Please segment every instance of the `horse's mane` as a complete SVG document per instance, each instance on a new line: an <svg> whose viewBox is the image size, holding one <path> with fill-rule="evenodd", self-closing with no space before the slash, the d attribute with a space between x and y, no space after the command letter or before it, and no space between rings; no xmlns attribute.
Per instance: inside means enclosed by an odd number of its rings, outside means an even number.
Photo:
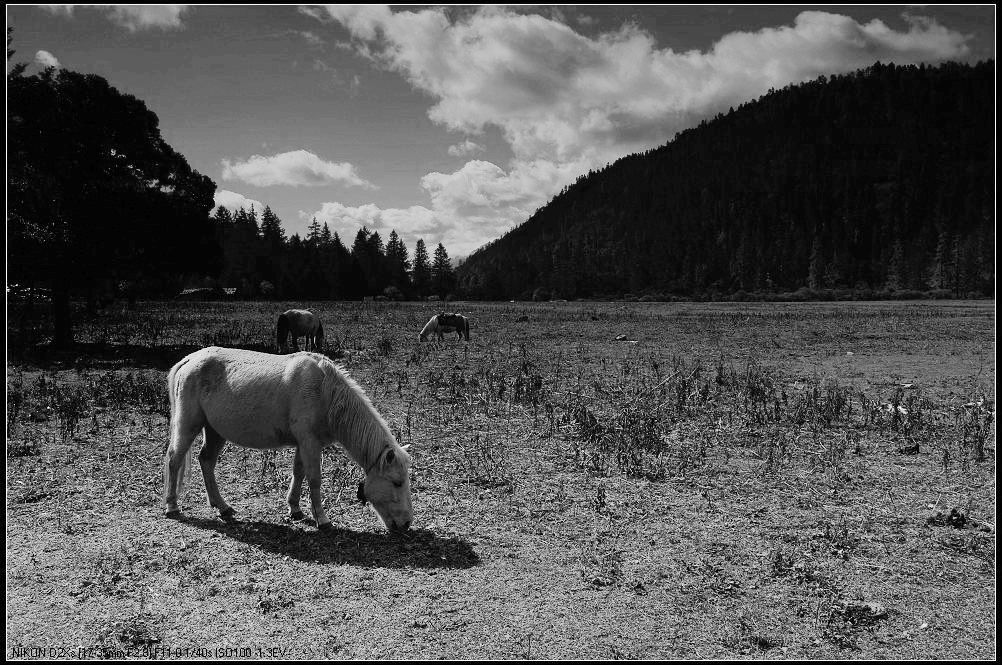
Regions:
<svg viewBox="0 0 1002 665"><path fill-rule="evenodd" d="M422 329L420 333L423 336L437 330L438 324L438 314L432 316Z"/></svg>
<svg viewBox="0 0 1002 665"><path fill-rule="evenodd" d="M322 395L328 402L327 421L330 432L364 470L369 470L388 445L392 445L396 455L400 456L405 464L409 462L409 455L396 441L387 423L375 408L362 388L348 373L346 369L320 354L313 354L323 372Z"/></svg>

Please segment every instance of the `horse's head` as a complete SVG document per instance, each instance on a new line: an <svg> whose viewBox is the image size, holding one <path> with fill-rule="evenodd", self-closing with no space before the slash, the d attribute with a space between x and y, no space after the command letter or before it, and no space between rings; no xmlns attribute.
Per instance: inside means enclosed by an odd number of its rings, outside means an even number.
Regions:
<svg viewBox="0 0 1002 665"><path fill-rule="evenodd" d="M322 354L324 351L324 332L322 324L318 320L317 325L317 329L315 335L315 346Z"/></svg>
<svg viewBox="0 0 1002 665"><path fill-rule="evenodd" d="M411 524L413 516L409 478L410 459L405 450L392 444L381 453L380 457L369 469L364 482L359 483L358 498L360 502L370 504L386 527L392 531L406 530Z"/></svg>

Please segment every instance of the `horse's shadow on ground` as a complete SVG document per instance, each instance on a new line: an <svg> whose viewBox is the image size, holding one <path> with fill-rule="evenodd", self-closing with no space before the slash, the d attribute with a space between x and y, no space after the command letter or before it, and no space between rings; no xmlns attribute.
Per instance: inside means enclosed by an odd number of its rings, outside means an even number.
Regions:
<svg viewBox="0 0 1002 665"><path fill-rule="evenodd" d="M468 542L458 537L442 537L429 530L416 529L400 534L362 532L336 527L329 531L321 532L312 527L254 520L223 521L217 518L202 518L185 516L182 522L206 530L213 531L270 552L290 557L301 561L325 564L346 564L365 567L465 569L480 565L481 559Z"/></svg>

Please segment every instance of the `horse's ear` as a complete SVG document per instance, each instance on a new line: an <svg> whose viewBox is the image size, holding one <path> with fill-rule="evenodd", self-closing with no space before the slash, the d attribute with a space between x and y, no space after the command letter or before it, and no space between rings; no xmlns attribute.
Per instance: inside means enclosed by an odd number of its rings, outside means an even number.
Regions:
<svg viewBox="0 0 1002 665"><path fill-rule="evenodd" d="M400 447L406 452L409 452L409 450L411 446L411 444L407 444Z"/></svg>

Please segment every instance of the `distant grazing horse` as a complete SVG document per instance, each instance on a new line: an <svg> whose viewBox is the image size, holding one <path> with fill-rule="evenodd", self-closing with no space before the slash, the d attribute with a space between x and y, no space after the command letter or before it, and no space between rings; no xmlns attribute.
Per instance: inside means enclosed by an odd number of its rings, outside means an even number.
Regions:
<svg viewBox="0 0 1002 665"><path fill-rule="evenodd" d="M443 339L443 333L456 332L459 334L459 340L464 338L469 342L469 322L466 317L458 314L443 312L432 317L420 332L419 337L419 341L426 341L430 334L436 334L439 340Z"/></svg>
<svg viewBox="0 0 1002 665"><path fill-rule="evenodd" d="M278 348L280 353L287 351L287 340L291 332L294 350L299 352L298 341L299 336L305 336L304 343L306 352L311 350L323 352L323 343L324 333L321 321L313 310L290 309L279 315L276 332Z"/></svg>
<svg viewBox="0 0 1002 665"><path fill-rule="evenodd" d="M164 466L166 516L181 517L178 499L190 461L189 450L200 429L204 431L204 442L199 457L209 503L225 519L235 514L220 494L215 475L216 462L226 442L261 450L293 446L296 450L293 475L287 496L290 518L298 520L304 517L299 505L303 478L307 479L314 518L321 531L333 528L321 504L321 450L337 442L367 475L358 488L358 500L370 503L383 523L391 530L407 529L413 520L409 476L410 457L404 448L398 445L385 420L379 415L360 386L328 358L319 354L302 352L287 356L210 346L190 354L175 365L167 375L171 410L170 439Z"/></svg>

